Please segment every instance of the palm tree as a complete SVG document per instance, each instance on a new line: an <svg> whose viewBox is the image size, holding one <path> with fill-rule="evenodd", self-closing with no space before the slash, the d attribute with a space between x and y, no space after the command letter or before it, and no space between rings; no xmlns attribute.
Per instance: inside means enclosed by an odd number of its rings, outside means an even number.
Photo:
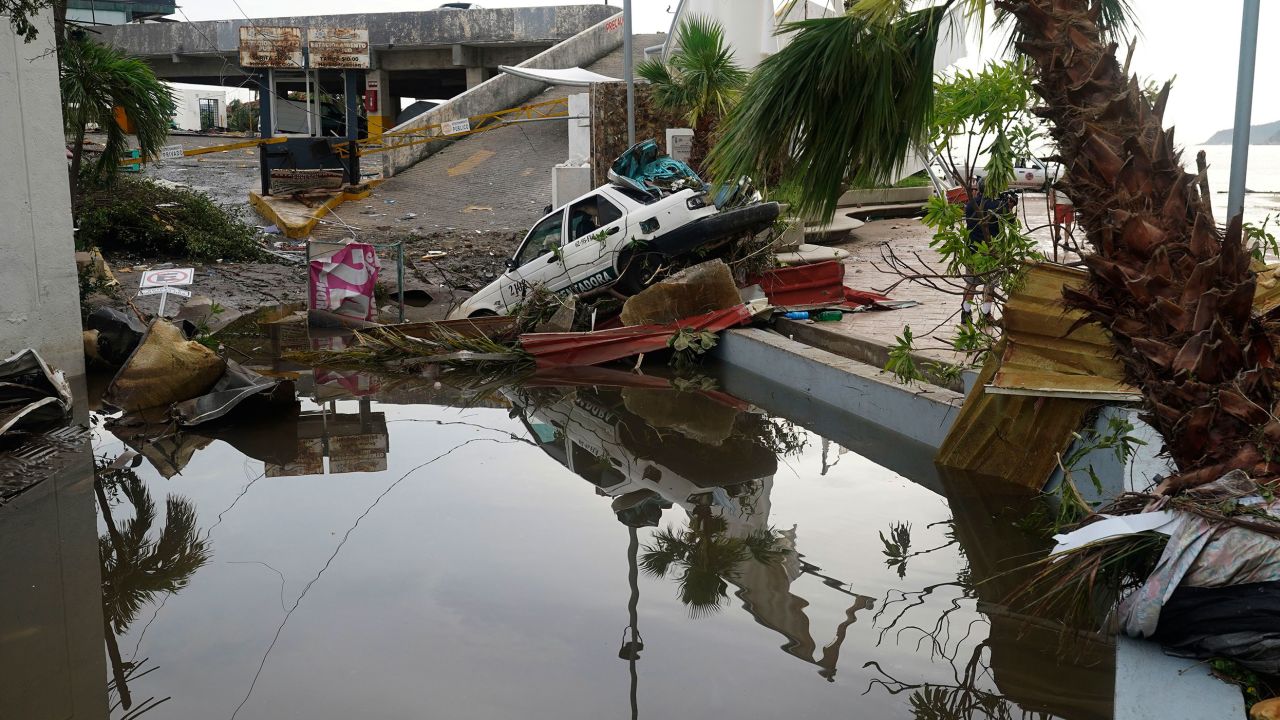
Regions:
<svg viewBox="0 0 1280 720"><path fill-rule="evenodd" d="M734 106L750 75L734 63L732 49L726 43L722 26L707 17L694 16L682 20L676 39L679 48L666 62L656 59L644 62L636 68L636 73L653 84L653 99L659 108L681 113L692 127L698 127L703 119L718 120Z"/></svg>
<svg viewBox="0 0 1280 720"><path fill-rule="evenodd" d="M723 534L726 528L724 520L711 514L709 506L697 506L691 516L689 527L682 531L666 528L655 533L652 545L646 545L639 566L647 573L660 579L674 574L680 600L689 607L691 616L698 617L717 612L727 597L728 581L737 578L739 565L747 561L766 563L779 562L789 550L778 546L778 536L771 530L756 531L745 537L728 537Z"/></svg>
<svg viewBox="0 0 1280 720"><path fill-rule="evenodd" d="M1116 61L1114 36L1125 29L1126 0L1000 0L1001 20L1012 21L1017 50L1029 58L1037 92L1066 171L1060 188L1072 199L1092 252L1086 259L1091 280L1083 291L1063 291L1068 305L1081 309L1110 332L1128 380L1143 391L1146 419L1160 432L1179 471L1162 488L1168 493L1210 481L1235 468L1264 480L1280 477L1280 418L1277 414L1274 360L1280 337L1273 319L1252 317L1255 282L1238 217L1223 232L1215 225L1196 178L1183 170L1172 132L1162 129L1162 115L1169 86L1153 101ZM782 170L803 188L802 208L831 213L843 182L852 177L881 178L923 134L931 107L931 61L939 26L950 10L963 8L978 19L987 9L987 0L954 0L923 10L907 11L902 0L859 0L844 17L795 23L791 45L762 63L728 119L710 162L720 178Z"/></svg>
<svg viewBox="0 0 1280 720"><path fill-rule="evenodd" d="M85 39L68 38L62 45L60 53L61 68L60 79L65 130L72 143L72 155L70 171L73 203L80 201L80 175L87 124L95 123L107 134L102 155L92 169L93 178L110 180L114 177L128 148L127 134L116 120L116 108L122 109L134 131L143 158L156 155L167 137L174 104L170 90L143 61L125 56L113 48Z"/></svg>

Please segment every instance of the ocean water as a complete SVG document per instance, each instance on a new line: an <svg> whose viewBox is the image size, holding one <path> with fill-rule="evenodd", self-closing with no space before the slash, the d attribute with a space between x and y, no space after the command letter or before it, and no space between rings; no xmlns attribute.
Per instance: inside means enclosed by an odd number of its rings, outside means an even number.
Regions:
<svg viewBox="0 0 1280 720"><path fill-rule="evenodd" d="M1250 147L1246 186L1248 192L1245 197L1244 220L1259 226L1269 216L1273 217L1272 226L1280 221L1280 146L1270 145L1255 145ZM1228 198L1231 157L1231 147L1227 145L1210 145L1206 146L1188 146L1183 153L1184 166L1192 173L1196 172L1196 155L1199 150L1205 150L1208 165L1208 176L1215 216L1220 223L1226 221L1226 207Z"/></svg>

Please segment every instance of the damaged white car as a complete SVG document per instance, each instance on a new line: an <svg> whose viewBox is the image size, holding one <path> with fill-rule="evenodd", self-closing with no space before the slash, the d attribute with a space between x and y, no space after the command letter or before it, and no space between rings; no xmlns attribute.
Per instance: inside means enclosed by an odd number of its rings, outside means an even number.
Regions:
<svg viewBox="0 0 1280 720"><path fill-rule="evenodd" d="M451 312L450 319L507 314L524 302L533 288L540 287L555 293L581 295L609 291L628 297L648 285L659 268L695 251L708 251L746 233L757 233L772 225L779 213L778 203L758 203L758 196L744 185L722 189L712 198L710 188L685 164L660 154L652 139L635 146L617 160L608 174L611 184L602 186L547 214L529 231L502 275Z"/></svg>

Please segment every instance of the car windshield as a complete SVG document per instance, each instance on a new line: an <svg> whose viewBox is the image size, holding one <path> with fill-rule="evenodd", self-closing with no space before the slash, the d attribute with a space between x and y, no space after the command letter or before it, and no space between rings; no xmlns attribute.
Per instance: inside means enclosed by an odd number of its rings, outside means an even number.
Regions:
<svg viewBox="0 0 1280 720"><path fill-rule="evenodd" d="M517 266L522 266L541 256L560 244L562 227L562 213L557 213L546 218L533 228L516 259Z"/></svg>
<svg viewBox="0 0 1280 720"><path fill-rule="evenodd" d="M594 195L583 199L572 205L569 212L570 241L575 240L588 235L600 228L615 222L622 217L622 212L615 205L599 195Z"/></svg>

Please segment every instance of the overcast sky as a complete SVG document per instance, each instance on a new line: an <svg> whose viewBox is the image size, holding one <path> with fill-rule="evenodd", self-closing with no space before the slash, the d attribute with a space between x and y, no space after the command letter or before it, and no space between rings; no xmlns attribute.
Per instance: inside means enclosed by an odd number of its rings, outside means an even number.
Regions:
<svg viewBox="0 0 1280 720"><path fill-rule="evenodd" d="M1132 69L1141 75L1161 80L1177 76L1165 121L1177 125L1179 141L1188 144L1200 143L1216 130L1229 127L1232 123L1243 0L1131 0L1142 32ZM1280 4L1262 3L1257 81L1253 117L1254 124L1280 120L1280 93L1266 91L1263 80L1274 76L1267 70L1280 67L1280 44L1269 40L1280 35ZM314 14L337 14L353 11L351 0L238 0L250 18ZM632 0L636 32L667 31L676 0ZM232 0L190 0L181 6L187 18L195 20L243 17ZM359 10L369 12L415 10L437 6L437 0L367 0L358 4ZM587 0L488 0L480 3L486 7L498 7L581 3ZM996 45L989 40L982 54L990 55ZM608 4L619 7L622 0L609 0ZM741 0L745 5L755 0Z"/></svg>

